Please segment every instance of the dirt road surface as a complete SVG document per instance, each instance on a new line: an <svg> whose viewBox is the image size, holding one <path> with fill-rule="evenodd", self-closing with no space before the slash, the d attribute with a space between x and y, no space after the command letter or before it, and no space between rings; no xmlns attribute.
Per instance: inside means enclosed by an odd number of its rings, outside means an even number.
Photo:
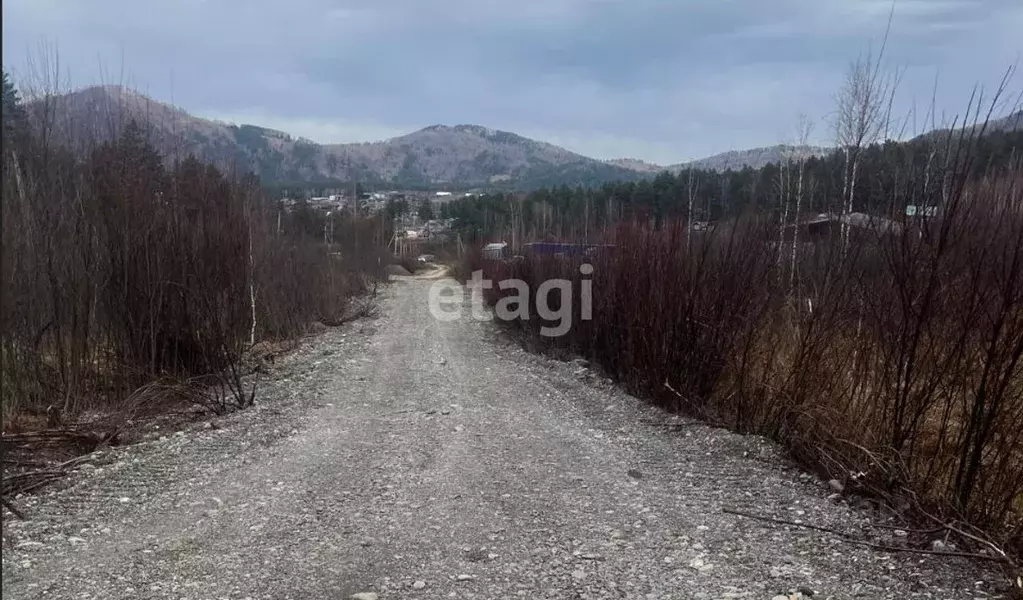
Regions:
<svg viewBox="0 0 1023 600"><path fill-rule="evenodd" d="M575 365L528 354L501 338L494 323L434 320L426 309L429 280L405 278L386 289L381 316L330 330L280 362L254 408L134 446L102 452L59 490L19 501L31 518L25 523L4 519L3 598L329 599L360 598L507 598L774 599L780 594L818 598L983 598L996 596L996 576L958 559L881 552L843 542L832 534L725 514L727 508L859 533L898 545L902 531L868 529L870 514L831 498L826 484L792 467L772 444L659 413Z"/></svg>

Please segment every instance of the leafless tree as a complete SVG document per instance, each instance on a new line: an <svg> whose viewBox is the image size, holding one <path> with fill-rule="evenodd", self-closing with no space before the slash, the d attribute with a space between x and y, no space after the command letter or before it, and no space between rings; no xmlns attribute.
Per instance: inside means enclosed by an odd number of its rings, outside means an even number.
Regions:
<svg viewBox="0 0 1023 600"><path fill-rule="evenodd" d="M686 234L687 253L691 250L692 244L692 239L694 220L694 206L695 200L699 192L700 182L695 179L694 168L688 169L687 184L688 207L687 210L687 236Z"/></svg>
<svg viewBox="0 0 1023 600"><path fill-rule="evenodd" d="M790 146L783 150L782 160L779 165L778 179L776 183L778 190L778 197L781 208L777 246L776 269L780 281L783 276L782 268L785 252L784 247L785 232L788 225L788 219L791 206L791 170L795 149Z"/></svg>
<svg viewBox="0 0 1023 600"><path fill-rule="evenodd" d="M843 149L845 159L842 215L849 215L853 210L862 149L879 141L889 128L891 105L897 86L898 78L883 71L884 54L894 15L894 2L880 50L875 57L870 53L860 57L849 65L843 84L836 97L837 110L834 122L836 144ZM842 230L843 252L849 246L849 225L843 222Z"/></svg>
<svg viewBox="0 0 1023 600"><path fill-rule="evenodd" d="M807 157L807 146L814 127L813 121L805 114L800 114L797 120L797 165L798 171L794 213L794 224L792 237L791 258L789 276L789 289L793 289L797 279L799 221L803 206L805 168Z"/></svg>

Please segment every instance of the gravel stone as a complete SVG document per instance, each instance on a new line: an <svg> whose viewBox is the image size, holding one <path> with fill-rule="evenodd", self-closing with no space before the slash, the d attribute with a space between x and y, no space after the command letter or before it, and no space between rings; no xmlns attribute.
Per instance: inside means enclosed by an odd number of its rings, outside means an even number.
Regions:
<svg viewBox="0 0 1023 600"><path fill-rule="evenodd" d="M527 353L502 333L499 323L472 320L437 321L428 312L429 279L402 278L382 290L380 317L325 330L277 360L261 377L257 405L176 435L161 430L164 440L108 449L91 461L98 469L71 475L59 485L16 500L29 520L4 519L2 595L12 599L212 599L401 598L410 596L410 573L421 576L429 598L645 599L704 598L783 599L780 593L800 586L817 591L814 598L931 599L1008 597L1000 573L960 558L884 552L846 543L830 533L725 514L725 508L856 533L866 531L877 511L861 511L827 500L833 489L800 472L773 443L663 413L597 378L572 375L581 366Z"/></svg>

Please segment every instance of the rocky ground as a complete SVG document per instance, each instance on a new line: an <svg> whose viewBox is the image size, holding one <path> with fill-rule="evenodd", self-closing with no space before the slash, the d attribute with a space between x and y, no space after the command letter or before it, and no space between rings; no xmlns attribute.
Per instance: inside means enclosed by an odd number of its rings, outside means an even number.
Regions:
<svg viewBox="0 0 1023 600"><path fill-rule="evenodd" d="M999 598L999 575L958 559L903 553L892 554L850 544L830 533L729 514L725 508L871 536L882 543L901 544L906 532L871 527L877 517L834 497L828 485L792 467L773 444L664 415L619 391L581 366L530 355L502 340L492 322L434 320L427 311L428 280L406 278L387 290L381 317L330 330L280 362L254 408L134 446L99 453L60 489L18 501L30 518L23 522L5 518L3 537L3 598L343 599L348 598L538 598L773 599L777 597L850 598Z"/></svg>

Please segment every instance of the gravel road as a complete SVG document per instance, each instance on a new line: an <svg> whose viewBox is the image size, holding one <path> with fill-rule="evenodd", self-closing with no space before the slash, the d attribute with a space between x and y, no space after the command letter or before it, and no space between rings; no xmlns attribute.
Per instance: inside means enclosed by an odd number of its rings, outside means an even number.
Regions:
<svg viewBox="0 0 1023 600"><path fill-rule="evenodd" d="M385 290L381 317L329 330L280 361L255 407L154 440L101 453L58 490L20 501L31 520L4 522L3 598L344 599L360 593L359 598L540 598L773 599L780 594L818 598L997 598L997 576L957 559L881 552L843 542L832 534L722 513L730 508L859 533L866 531L873 517L829 496L828 485L791 466L773 444L661 414L575 365L528 354L499 336L495 324L468 319L443 323L430 317L426 299L430 281L405 277ZM871 530L882 542L901 543L900 531Z"/></svg>

